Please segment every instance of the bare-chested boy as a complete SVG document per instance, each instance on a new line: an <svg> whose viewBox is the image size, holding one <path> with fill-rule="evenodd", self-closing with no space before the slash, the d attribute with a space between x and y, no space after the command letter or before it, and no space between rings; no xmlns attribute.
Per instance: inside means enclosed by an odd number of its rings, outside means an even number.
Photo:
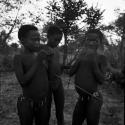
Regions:
<svg viewBox="0 0 125 125"><path fill-rule="evenodd" d="M53 55L51 59L51 62L49 64L49 80L50 90L48 96L48 119L47 117L48 121L48 125L49 125L49 121L51 113L51 109L52 97L53 95L55 104L56 111L57 125L64 125L64 113L63 115L64 107L64 89L62 84L61 75L61 68L62 64L61 66L59 59L60 61L60 53L58 48L58 44L59 44L62 38L63 33L62 32L57 26L50 26L47 32L47 36L48 40L47 45L48 46L53 50Z"/></svg>
<svg viewBox="0 0 125 125"><path fill-rule="evenodd" d="M22 95L18 98L17 105L18 113L21 125L32 125L34 119L36 125L46 125L47 111L46 103L46 99L48 91L48 74L47 67L48 69L47 62L47 53L44 51L36 52L37 48L40 44L40 35L38 31L37 27L36 27L32 25L22 25L19 30L18 33L18 37L20 41L20 42L24 47L24 52L18 55L15 55L14 60L14 68L16 76L22 89Z"/></svg>
<svg viewBox="0 0 125 125"><path fill-rule="evenodd" d="M89 30L86 34L86 42L85 40L86 51L84 56L80 56L78 60L76 62L71 69L70 74L70 76L75 75L75 86L76 90L79 95L79 97L74 110L73 115L72 125L82 125L85 119L87 120L87 125L98 125L99 123L100 111L102 104L102 96L100 92L98 90L98 85L103 83L104 79L103 74L100 69L98 64L98 60L97 51L98 45L101 39L99 33L95 30Z"/></svg>

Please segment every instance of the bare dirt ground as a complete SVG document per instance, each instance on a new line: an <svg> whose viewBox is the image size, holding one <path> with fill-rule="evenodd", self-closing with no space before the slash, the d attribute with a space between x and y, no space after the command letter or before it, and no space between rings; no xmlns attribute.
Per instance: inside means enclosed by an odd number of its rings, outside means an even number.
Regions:
<svg viewBox="0 0 125 125"><path fill-rule="evenodd" d="M15 77L14 73L1 73L0 76L0 125L19 125L19 121L17 113L16 104L17 99L20 93L21 93L21 89ZM100 87L100 88L103 95L104 102L102 107L100 121L100 125L124 125L124 94L123 90L119 88L116 84L106 84ZM72 81L71 79L71 83L68 88L67 84L68 82L68 77L64 75L63 74L62 78L65 91L65 107L64 111L65 121L65 125L71 125L73 109L74 109L78 94L77 96L77 94L74 89L74 86ZM55 108L53 103L52 108L52 113L50 123L50 125L56 125ZM83 124L86 125L86 123Z"/></svg>

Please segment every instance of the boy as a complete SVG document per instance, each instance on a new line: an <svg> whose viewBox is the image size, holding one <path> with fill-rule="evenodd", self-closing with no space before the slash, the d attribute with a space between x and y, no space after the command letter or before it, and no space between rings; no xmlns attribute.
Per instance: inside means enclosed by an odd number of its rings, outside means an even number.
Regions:
<svg viewBox="0 0 125 125"><path fill-rule="evenodd" d="M37 54L37 50L40 44L40 35L38 31L37 27L36 27L32 25L22 25L19 30L18 33L18 37L21 43L24 47L24 52L18 55L15 55L14 60L14 67L15 73L20 85L21 85L23 94L18 98L17 105L18 113L21 125L32 125L33 123L33 119L35 119L35 124L38 125L46 125L47 109L46 105L46 101L48 90L48 82L47 65L45 65L47 62L47 54L45 51L41 51L38 53Z"/></svg>
<svg viewBox="0 0 125 125"><path fill-rule="evenodd" d="M51 47L52 48L54 53L51 59L51 62L49 64L49 80L50 90L48 96L48 123L49 125L49 121L51 112L52 94L53 95L55 104L56 112L57 124L60 125L64 125L64 117L63 113L64 107L64 90L60 76L61 76L61 65L59 59L60 61L60 58L59 51L57 47L60 42L62 38L63 33L62 32L58 27L54 26L50 26L47 32L47 37L48 41L47 46Z"/></svg>
<svg viewBox="0 0 125 125"><path fill-rule="evenodd" d="M74 110L73 115L72 125L82 125L82 124L86 118L87 122L87 125L98 125L99 121L100 114L100 110L102 105L102 97L101 93L98 92L98 85L103 83L104 79L103 74L99 68L98 63L97 52L97 48L101 40L100 34L100 31L96 30L89 30L86 34L86 40L85 42L86 52L84 56L80 56L78 60L76 62L72 67L70 71L70 76L73 76L75 73L75 86L76 90L79 95L79 97Z"/></svg>

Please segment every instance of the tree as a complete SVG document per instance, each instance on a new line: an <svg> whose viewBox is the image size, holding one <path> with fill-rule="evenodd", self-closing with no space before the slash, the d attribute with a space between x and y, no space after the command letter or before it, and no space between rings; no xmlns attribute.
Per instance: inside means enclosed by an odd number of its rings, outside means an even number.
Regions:
<svg viewBox="0 0 125 125"><path fill-rule="evenodd" d="M6 48L7 47L7 43L5 42L4 41L4 40L6 36L7 35L5 30L3 30L2 32L1 30L0 37L0 48Z"/></svg>
<svg viewBox="0 0 125 125"><path fill-rule="evenodd" d="M91 6L91 7L87 9L86 14L86 19L82 21L86 23L87 23L88 27L88 29L92 29L99 28L100 21L102 20L103 16L103 14L105 10L101 11L101 10L96 7L98 6L95 7Z"/></svg>
<svg viewBox="0 0 125 125"><path fill-rule="evenodd" d="M125 21L124 23L125 19L125 13L120 13L118 18L117 19L114 23L115 27L115 31L119 34L118 35L122 36L125 32Z"/></svg>
<svg viewBox="0 0 125 125"><path fill-rule="evenodd" d="M125 22L124 24L125 17L125 13L118 13L118 16L116 20L112 22L108 25L107 26L103 25L100 27L101 29L105 31L112 32L113 35L115 33L117 36L122 37L125 32Z"/></svg>
<svg viewBox="0 0 125 125"><path fill-rule="evenodd" d="M18 14L21 7L22 2L21 2L17 0L1 0L0 5L1 9L0 16L1 17L0 24L1 29L5 28L3 29L6 30L6 34L3 40L2 41L2 42L6 42L6 41L10 36L10 35L15 27L16 24L21 22L18 20ZM15 13L14 16L12 12L16 12L16 16ZM8 29L8 33L7 31Z"/></svg>
<svg viewBox="0 0 125 125"><path fill-rule="evenodd" d="M119 16L118 17L114 22L113 28L115 29L113 29L116 34L121 37L121 40L119 44L119 47L121 59L120 58L121 62L121 67L122 69L125 62L125 56L124 58L125 54L124 45L125 39L123 39L123 37L125 34L125 13L119 13Z"/></svg>
<svg viewBox="0 0 125 125"><path fill-rule="evenodd" d="M125 56L124 47L124 42L125 42L123 38L123 35L125 35L125 22L124 24L125 18L125 13L120 13L120 11L121 10L117 9L118 11L118 15L117 19L107 26L102 26L101 29L105 31L109 31L107 32L111 34L112 37L113 35L117 36L117 39L115 40L117 44L117 46L116 46L118 49L119 62L121 66L122 69L123 67L124 62L125 64L124 59L125 61L124 56Z"/></svg>
<svg viewBox="0 0 125 125"><path fill-rule="evenodd" d="M117 35L121 36L121 43L120 47L121 53L121 67L123 68L125 61L125 56L124 58L125 54L125 49L124 51L125 47L124 49L125 37L125 13L120 13L118 18L115 22L115 31L119 34ZM124 38L123 39L123 37L124 37Z"/></svg>
<svg viewBox="0 0 125 125"><path fill-rule="evenodd" d="M50 2L49 1L49 5L50 6L46 7L49 12L48 11L49 18L50 16L51 22L52 22L62 28L64 35L65 38L64 53L63 61L64 65L67 57L67 53L68 49L67 51L68 41L68 37L71 33L72 29L76 23L76 21L80 19L81 18L84 13L85 15L86 7L86 2L85 4L84 0L72 1L74 0L61 0L58 2L54 0Z"/></svg>
<svg viewBox="0 0 125 125"><path fill-rule="evenodd" d="M13 35L13 33L17 32L18 28L23 24L27 23L31 23L36 25L40 25L43 20L42 13L43 15L42 11L43 12L41 7L39 3L41 2L37 0L34 0L32 3L32 0L20 0L22 1L16 0L0 0L0 29L5 30L6 34L6 35L2 41L3 42L8 42L8 38ZM26 9L25 5L27 5L28 6ZM29 7L30 8L32 7L32 9L29 9L27 8Z"/></svg>
<svg viewBox="0 0 125 125"><path fill-rule="evenodd" d="M73 36L74 34L78 34L79 32L79 26L77 24L78 21L81 20L83 21L81 22L85 24L90 28L94 28L98 27L103 16L102 17L104 10L102 11L96 7L94 8L93 6L89 8L87 6L86 2L83 0L76 0L78 1L70 0L61 0L57 2L58 1L54 0L47 3L50 4L46 7L48 11L48 17L50 18L50 22L57 25L63 29L65 39L64 52L64 64L67 56L68 48L67 49L70 40L69 39L70 37L68 36ZM85 30L82 31L85 32Z"/></svg>

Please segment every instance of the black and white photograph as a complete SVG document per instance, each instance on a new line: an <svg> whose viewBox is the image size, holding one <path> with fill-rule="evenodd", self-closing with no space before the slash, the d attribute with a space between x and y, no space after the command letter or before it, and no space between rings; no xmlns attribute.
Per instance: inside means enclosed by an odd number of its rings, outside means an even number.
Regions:
<svg viewBox="0 0 125 125"><path fill-rule="evenodd" d="M125 78L125 0L0 0L0 125L124 125L124 100Z"/></svg>

